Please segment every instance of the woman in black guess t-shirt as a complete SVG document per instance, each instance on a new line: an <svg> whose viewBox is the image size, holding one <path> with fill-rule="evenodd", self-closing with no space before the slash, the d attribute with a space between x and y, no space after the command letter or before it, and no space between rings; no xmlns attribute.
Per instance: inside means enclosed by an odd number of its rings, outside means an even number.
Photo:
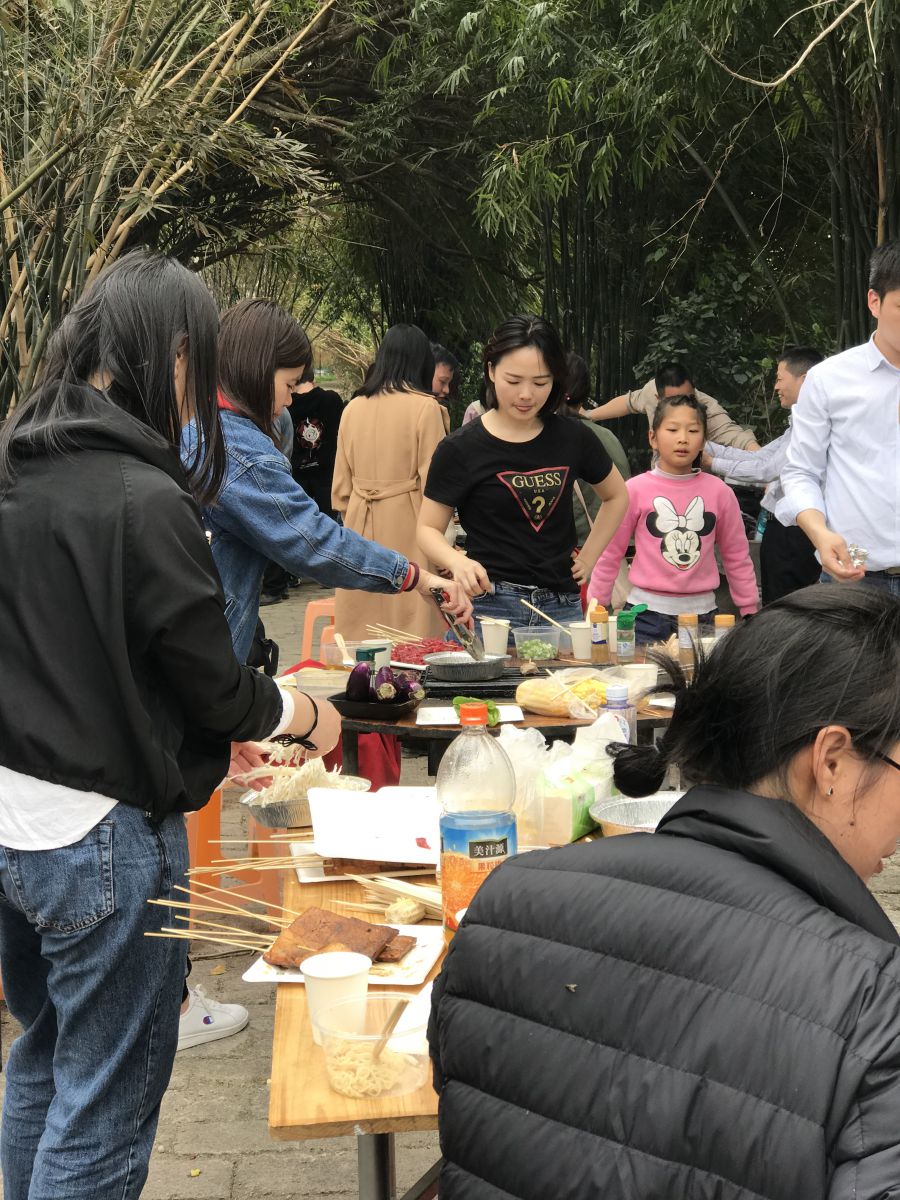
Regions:
<svg viewBox="0 0 900 1200"><path fill-rule="evenodd" d="M435 451L427 477L417 531L419 545L431 561L450 572L474 599L475 615L509 618L516 625L539 621L520 602L523 597L562 623L581 618L579 590L625 514L628 502L624 481L596 437L585 426L555 412L563 398L567 358L556 330L540 316L509 317L492 335L484 350L485 414L448 436ZM577 555L572 499L575 480L586 479L603 502L594 529ZM466 555L449 547L443 536L455 509L468 538Z"/></svg>

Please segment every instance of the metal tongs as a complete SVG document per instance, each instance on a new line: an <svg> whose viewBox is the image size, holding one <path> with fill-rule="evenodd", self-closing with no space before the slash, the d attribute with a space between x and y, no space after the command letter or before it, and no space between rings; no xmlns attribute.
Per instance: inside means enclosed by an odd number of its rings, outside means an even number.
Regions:
<svg viewBox="0 0 900 1200"><path fill-rule="evenodd" d="M461 623L449 612L443 606L448 598L445 592L439 587L429 589L442 617L450 630L473 659L480 661L485 660L485 650L482 642L474 633Z"/></svg>

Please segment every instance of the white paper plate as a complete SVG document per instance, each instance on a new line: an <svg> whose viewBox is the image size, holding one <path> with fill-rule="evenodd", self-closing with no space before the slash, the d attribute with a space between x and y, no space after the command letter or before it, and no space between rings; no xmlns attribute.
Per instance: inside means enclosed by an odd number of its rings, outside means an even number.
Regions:
<svg viewBox="0 0 900 1200"><path fill-rule="evenodd" d="M374 963L368 977L371 982L393 986L414 986L423 984L444 948L443 928L439 925L396 925L400 934L412 936L417 939L417 944L400 963ZM288 969L273 967L260 957L242 975L244 981L254 983L304 983L301 969Z"/></svg>
<svg viewBox="0 0 900 1200"><path fill-rule="evenodd" d="M460 725L460 720L453 705L443 706L420 707L417 711L416 718L416 724L422 726L435 726ZM498 704L497 709L500 723L520 721L524 719L523 710L518 705L508 704Z"/></svg>

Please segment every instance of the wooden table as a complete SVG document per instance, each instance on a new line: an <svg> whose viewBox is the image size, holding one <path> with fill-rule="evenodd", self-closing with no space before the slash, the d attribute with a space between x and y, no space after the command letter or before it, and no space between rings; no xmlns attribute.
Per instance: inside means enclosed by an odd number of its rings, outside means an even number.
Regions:
<svg viewBox="0 0 900 1200"><path fill-rule="evenodd" d="M429 774L434 774L447 746L460 732L459 724L441 726L416 724L416 711L398 720L368 720L342 717L342 748L344 773L359 775L358 740L361 734L376 733L406 741L424 743L428 748L428 762ZM572 738L579 728L592 724L592 719L546 716L526 713L523 720L512 723L519 729L535 728L549 741ZM654 727L667 723L671 717L671 709L648 709L638 713L639 742L644 734L650 738ZM447 702L424 700L422 707L446 707ZM496 703L513 703L512 697L509 701L500 700ZM499 734L499 725L492 732Z"/></svg>
<svg viewBox="0 0 900 1200"><path fill-rule="evenodd" d="M288 1141L356 1135L358 1155L358 1193L361 1200L394 1200L396 1194L394 1163L394 1137L395 1133L437 1129L437 1097L430 1082L409 1095L382 1099L349 1099L330 1090L322 1050L313 1041L303 984L287 983L277 985L269 1114L270 1136ZM346 914L350 910L340 909L333 901L360 899L363 889L355 883L347 882L302 885L289 877L285 883L284 906L299 913L315 905ZM435 1196L439 1161L401 1200L424 1200ZM428 977L432 980L440 970L440 959ZM403 989L414 995L415 989Z"/></svg>

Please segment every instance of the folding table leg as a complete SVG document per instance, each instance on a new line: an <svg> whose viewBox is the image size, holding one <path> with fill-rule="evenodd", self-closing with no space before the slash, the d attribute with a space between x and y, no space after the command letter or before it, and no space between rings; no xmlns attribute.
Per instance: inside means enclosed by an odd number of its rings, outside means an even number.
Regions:
<svg viewBox="0 0 900 1200"><path fill-rule="evenodd" d="M375 1134L357 1134L358 1164L358 1190L359 1200L396 1200L394 1135L389 1133L377 1133Z"/></svg>
<svg viewBox="0 0 900 1200"><path fill-rule="evenodd" d="M438 1193L438 1183L440 1171L444 1160L440 1158L399 1200L436 1200Z"/></svg>

